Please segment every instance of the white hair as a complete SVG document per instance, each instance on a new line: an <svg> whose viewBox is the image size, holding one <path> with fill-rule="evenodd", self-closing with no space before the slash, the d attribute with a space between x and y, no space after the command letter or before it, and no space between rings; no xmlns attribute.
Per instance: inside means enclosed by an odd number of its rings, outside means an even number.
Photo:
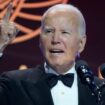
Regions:
<svg viewBox="0 0 105 105"><path fill-rule="evenodd" d="M48 14L52 12L56 12L54 11L58 12L56 11L69 10L71 12L72 11L77 13L78 15L79 25L78 29L79 27L79 34L83 36L86 35L86 25L85 20L80 10L76 7L70 4L58 4L56 5L55 5L51 7L46 11L42 17L41 25L43 26L43 22L45 18L45 16L46 18Z"/></svg>

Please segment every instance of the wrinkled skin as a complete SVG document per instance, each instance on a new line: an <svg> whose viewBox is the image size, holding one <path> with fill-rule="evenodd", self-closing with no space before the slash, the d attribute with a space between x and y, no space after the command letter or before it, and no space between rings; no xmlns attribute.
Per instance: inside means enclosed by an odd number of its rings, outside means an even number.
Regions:
<svg viewBox="0 0 105 105"><path fill-rule="evenodd" d="M65 10L67 11L63 10L65 11L53 12L48 13L46 17L44 18L43 23L42 29L40 37L40 46L43 54L47 63L51 67L57 72L60 74L65 72L72 67L75 61L77 53L81 53L83 51L85 44L86 40L86 36L85 35L83 36L79 35L78 28L79 27L78 14L74 12L70 11L72 12Z"/></svg>
<svg viewBox="0 0 105 105"><path fill-rule="evenodd" d="M1 21L0 19L0 53L3 52L7 45L11 43L12 41L16 36L19 31L16 27L16 24L12 22L9 21L10 16L11 14L12 8L12 4L9 4L7 8L7 11L5 15Z"/></svg>

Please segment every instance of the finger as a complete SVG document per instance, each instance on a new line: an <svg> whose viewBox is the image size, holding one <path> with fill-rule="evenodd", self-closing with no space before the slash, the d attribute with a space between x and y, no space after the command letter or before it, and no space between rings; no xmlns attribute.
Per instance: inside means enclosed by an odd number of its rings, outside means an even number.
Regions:
<svg viewBox="0 0 105 105"><path fill-rule="evenodd" d="M3 21L8 22L9 22L10 17L12 12L12 3L10 3L7 8L7 11L5 15L4 16Z"/></svg>

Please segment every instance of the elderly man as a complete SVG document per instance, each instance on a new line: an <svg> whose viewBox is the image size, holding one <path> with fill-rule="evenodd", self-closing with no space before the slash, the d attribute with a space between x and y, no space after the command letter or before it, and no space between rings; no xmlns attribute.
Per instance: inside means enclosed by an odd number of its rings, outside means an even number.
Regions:
<svg viewBox="0 0 105 105"><path fill-rule="evenodd" d="M52 7L46 11L42 18L41 26L40 43L40 47L43 54L45 60L44 64L40 65L35 68L24 71L19 71L19 70L6 73L2 74L0 78L0 105L97 105L96 98L92 93L88 86L87 86L80 81L75 70L76 57L84 50L84 47L86 42L86 38L85 21L83 16L79 10L75 7L71 5L63 4L59 4ZM64 77L68 82L69 83L63 81ZM102 104L105 105L105 103Z"/></svg>

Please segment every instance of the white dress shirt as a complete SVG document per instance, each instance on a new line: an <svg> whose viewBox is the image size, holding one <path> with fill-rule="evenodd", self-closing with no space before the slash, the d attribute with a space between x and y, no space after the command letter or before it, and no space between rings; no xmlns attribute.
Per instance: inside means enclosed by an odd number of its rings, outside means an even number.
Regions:
<svg viewBox="0 0 105 105"><path fill-rule="evenodd" d="M74 65L72 68L65 73L64 74L70 73L74 73L74 81L72 87L68 87L63 84L62 81L58 80L57 84L51 89L51 93L54 104L55 105L78 105L78 88L77 84L78 86L77 81L77 74L75 70ZM44 65L46 73L52 73L58 75L58 73L56 72L51 68L46 65L46 62L45 65Z"/></svg>

